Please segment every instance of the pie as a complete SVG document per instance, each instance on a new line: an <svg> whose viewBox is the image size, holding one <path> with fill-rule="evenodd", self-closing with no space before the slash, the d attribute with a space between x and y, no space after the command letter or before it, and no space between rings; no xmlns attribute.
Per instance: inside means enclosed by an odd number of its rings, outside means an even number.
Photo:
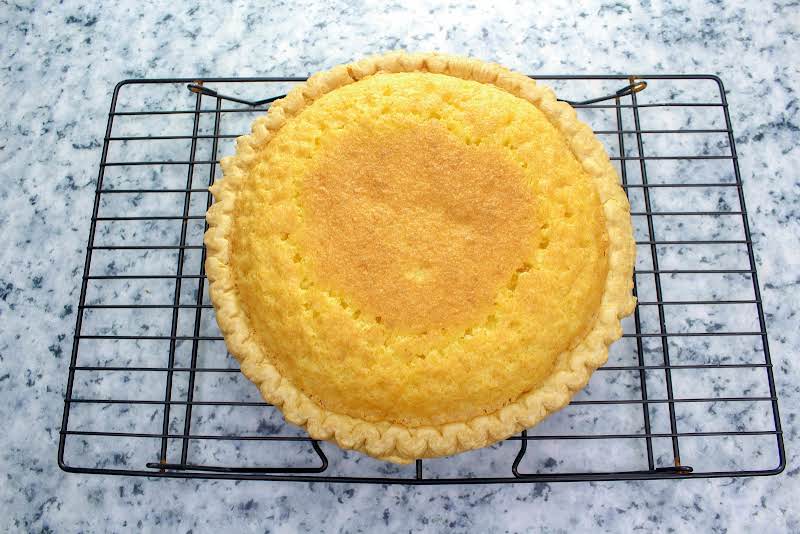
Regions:
<svg viewBox="0 0 800 534"><path fill-rule="evenodd" d="M242 373L258 386L264 398L281 409L287 421L305 427L310 436L396 463L448 455L489 445L532 426L565 405L607 358L608 346L621 336L620 318L631 313L636 303L631 293L635 250L628 202L603 146L570 106L557 100L552 91L523 75L474 59L434 54L389 53L321 72L291 91L254 122L251 133L238 139L236 154L221 161L224 177L210 188L216 200L207 213L206 266L215 313L229 352L239 360Z"/></svg>

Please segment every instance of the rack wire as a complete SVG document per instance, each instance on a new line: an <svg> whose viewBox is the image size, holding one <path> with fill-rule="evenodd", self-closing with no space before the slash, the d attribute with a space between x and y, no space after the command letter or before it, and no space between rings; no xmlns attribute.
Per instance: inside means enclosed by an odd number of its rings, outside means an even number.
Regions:
<svg viewBox="0 0 800 534"><path fill-rule="evenodd" d="M121 81L114 89L100 161L78 309L58 452L59 467L70 472L164 477L419 484L539 482L776 475L785 468L785 455L763 310L728 105L721 79L707 75L593 76L534 76L554 86L559 94L590 99L570 102L606 145L631 202L638 252L634 289L640 301L633 317L624 321L624 337L612 347L610 358L569 406L531 430L486 449L398 467L310 439L302 430L284 423L277 409L262 401L255 387L244 380L225 348L208 299L202 242L205 209L213 202L206 189L218 175L218 157L232 152L234 139L278 96L305 78L142 79Z"/></svg>

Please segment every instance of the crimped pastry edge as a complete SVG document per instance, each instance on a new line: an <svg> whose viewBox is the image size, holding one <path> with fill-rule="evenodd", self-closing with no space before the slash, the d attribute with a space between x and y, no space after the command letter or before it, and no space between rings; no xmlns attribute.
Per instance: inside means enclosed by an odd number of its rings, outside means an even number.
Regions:
<svg viewBox="0 0 800 534"><path fill-rule="evenodd" d="M609 345L621 337L620 319L632 312L636 302L631 293L635 250L628 202L604 148L588 126L579 120L570 105L557 101L552 89L537 84L525 75L477 59L433 53L394 52L370 57L316 74L271 105L269 112L255 120L250 134L238 138L236 154L221 160L224 178L210 188L216 200L205 215L209 228L205 235L207 254L205 266L209 281L209 292L228 350L240 363L242 373L258 386L264 399L281 409L287 421L305 427L311 438L332 441L344 448L358 450L377 458L397 463L408 463L418 458L440 457L487 446L535 425L552 413L566 406L574 394L585 386L594 370L607 361ZM609 268L600 308L592 328L578 345L557 357L565 364L542 384L497 411L461 422L410 428L390 422L371 422L325 410L282 376L256 342L240 305L229 261L230 245L227 236L232 226L235 200L240 185L256 159L256 149L264 146L285 122L321 96L340 87L379 72L412 72L416 71L438 73L494 85L537 106L565 137L572 152L593 180L603 206L609 240Z"/></svg>

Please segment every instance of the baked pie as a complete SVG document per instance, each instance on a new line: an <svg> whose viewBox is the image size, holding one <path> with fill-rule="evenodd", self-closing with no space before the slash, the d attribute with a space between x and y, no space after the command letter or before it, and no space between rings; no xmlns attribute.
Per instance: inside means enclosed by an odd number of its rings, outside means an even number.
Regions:
<svg viewBox="0 0 800 534"><path fill-rule="evenodd" d="M621 335L620 318L631 313L636 302L631 293L635 249L627 200L603 146L569 105L557 101L552 91L523 75L479 60L435 54L390 53L318 73L271 105L269 112L255 120L251 134L238 138L236 154L221 161L224 177L210 188L216 200L207 213L206 266L216 316L228 348L267 401L280 408L288 421L305 427L310 436L396 463L448 455L489 445L532 426L565 405L607 358L608 346Z"/></svg>

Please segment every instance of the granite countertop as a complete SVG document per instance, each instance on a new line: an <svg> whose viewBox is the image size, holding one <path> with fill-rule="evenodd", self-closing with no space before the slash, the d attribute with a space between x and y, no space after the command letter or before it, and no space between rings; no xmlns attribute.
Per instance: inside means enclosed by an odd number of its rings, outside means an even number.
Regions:
<svg viewBox="0 0 800 534"><path fill-rule="evenodd" d="M164 7L133 2L98 9L70 1L51 6L4 2L0 8L4 65L0 81L6 105L0 124L2 263L0 278L0 413L1 529L5 531L126 531L132 527L173 532L196 532L222 528L261 532L398 530L407 531L648 530L718 532L751 530L800 531L800 456L798 329L800 223L798 219L800 121L798 115L800 12L796 2L715 2L697 7L675 1L594 3L569 13L539 3L534 9L521 2L460 6L447 2L403 2L376 8L371 3L271 2L257 8L217 2L178 1ZM755 247L786 442L786 472L774 477L676 481L424 487L154 479L67 474L57 467L56 452L96 174L112 89L119 80L131 77L304 75L366 54L399 48L435 50L478 56L528 73L718 73L726 84Z"/></svg>

